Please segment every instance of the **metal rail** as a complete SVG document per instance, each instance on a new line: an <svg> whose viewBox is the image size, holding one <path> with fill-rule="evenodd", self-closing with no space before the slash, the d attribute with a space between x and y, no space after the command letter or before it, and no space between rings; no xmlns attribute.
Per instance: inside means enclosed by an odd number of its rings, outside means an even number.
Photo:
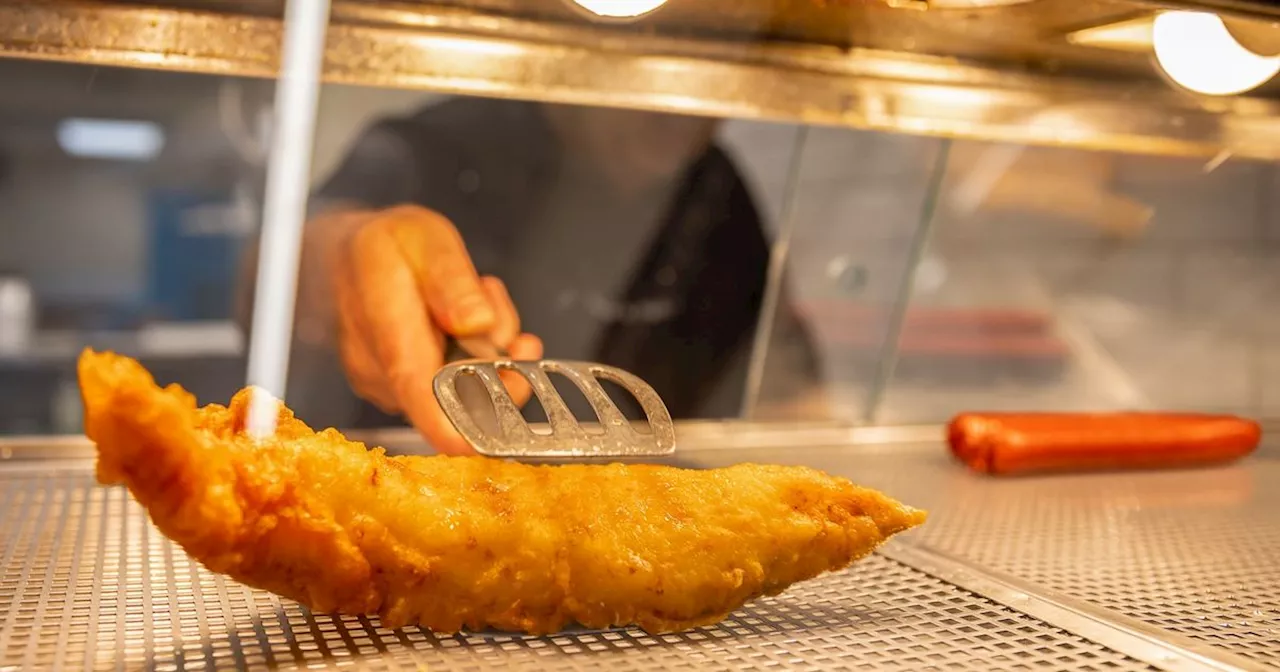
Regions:
<svg viewBox="0 0 1280 672"><path fill-rule="evenodd" d="M880 553L886 557L1035 617L1162 669L1171 670L1264 670L1269 668L1254 661L1170 633L1115 612L1074 599L1037 585L945 554L922 544L898 541L881 548Z"/></svg>
<svg viewBox="0 0 1280 672"><path fill-rule="evenodd" d="M894 299L890 304L890 313L877 359L877 367L869 388L861 417L867 424L874 424L878 419L882 401L892 382L899 358L899 347L908 310L912 303L912 298L919 267L927 249L937 222L936 211L943 198L942 187L945 181L950 162L951 141L944 140L939 144L930 175L925 186L919 217L913 231Z"/></svg>

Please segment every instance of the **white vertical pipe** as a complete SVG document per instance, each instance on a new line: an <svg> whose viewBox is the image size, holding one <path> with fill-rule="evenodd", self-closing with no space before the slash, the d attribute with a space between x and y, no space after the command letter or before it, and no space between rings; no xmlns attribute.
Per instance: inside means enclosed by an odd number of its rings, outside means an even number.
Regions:
<svg viewBox="0 0 1280 672"><path fill-rule="evenodd" d="M247 377L248 383L271 394L255 394L250 406L248 430L259 437L275 433L275 397L284 398L289 364L301 240L309 191L311 158L330 0L289 0L286 5L280 72L275 95L275 120L272 131L263 213Z"/></svg>

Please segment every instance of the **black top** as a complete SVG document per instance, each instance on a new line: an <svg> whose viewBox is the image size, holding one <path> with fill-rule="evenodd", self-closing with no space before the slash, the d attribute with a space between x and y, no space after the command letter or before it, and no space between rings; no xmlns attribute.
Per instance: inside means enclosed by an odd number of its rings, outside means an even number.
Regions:
<svg viewBox="0 0 1280 672"><path fill-rule="evenodd" d="M676 417L731 417L739 414L751 342L760 314L771 250L753 199L729 156L713 145L673 181L653 217L654 235L645 237L622 269L616 303L625 308L602 319L587 341L589 352L555 352L548 342L548 357L589 359L627 369L652 384ZM533 103L464 98L432 106L409 117L380 121L366 132L319 194L323 199L354 201L376 208L414 202L442 213L458 226L479 271L506 279L520 265L551 269L567 260L520 257L529 248L519 242L531 227L545 226L549 193L566 191L564 155L544 117ZM790 356L788 380L814 381L818 370L808 339L788 310L780 310L780 327L793 331L777 341L799 345ZM528 331L539 334L531 314L555 317L549 305L556 297L522 296L516 286L511 289ZM386 426L390 420L367 405L352 424ZM571 182L568 191L593 189L592 185ZM625 217L625 213L605 214L611 220Z"/></svg>

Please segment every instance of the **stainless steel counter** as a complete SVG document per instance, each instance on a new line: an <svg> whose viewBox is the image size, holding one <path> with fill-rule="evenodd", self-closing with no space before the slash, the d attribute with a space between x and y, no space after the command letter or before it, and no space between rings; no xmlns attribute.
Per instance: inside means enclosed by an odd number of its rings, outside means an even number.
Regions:
<svg viewBox="0 0 1280 672"><path fill-rule="evenodd" d="M784 666L805 669L1262 669L1280 663L1280 462L1269 450L1236 466L1196 471L993 479L970 474L951 462L940 444L922 440L937 430L890 431L825 428L773 432L710 425L687 429L677 463L704 468L747 460L804 463L844 475L931 510L932 520L853 568L796 587L776 598L760 600L716 627L657 637L632 629L570 633L545 639L490 633L439 637L417 629L385 631L366 619L311 614L295 604L239 585L203 570L152 528L124 490L96 487L83 442L62 440L58 449L34 441L11 443L0 476L0 669L157 669L353 667L364 669L755 669ZM412 440L393 434L379 437L407 448Z"/></svg>

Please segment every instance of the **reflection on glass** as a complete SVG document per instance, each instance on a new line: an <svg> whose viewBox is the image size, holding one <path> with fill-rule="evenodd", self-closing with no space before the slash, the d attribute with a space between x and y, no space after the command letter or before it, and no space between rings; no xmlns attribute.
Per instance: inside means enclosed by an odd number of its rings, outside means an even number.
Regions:
<svg viewBox="0 0 1280 672"><path fill-rule="evenodd" d="M752 417L932 423L968 409L1184 408L1266 414L1280 402L1276 315L1274 165L1232 159L1205 161L958 141L944 162L938 139L814 127L796 162L797 126L335 86L323 90L312 178L315 196L306 234L289 402L316 426L430 425L440 420L423 409L442 333L476 331L526 354L617 363L652 382L680 418L738 416L773 243L785 226L791 230L782 305L768 329L765 375ZM77 431L72 360L86 343L139 355L164 381L179 380L205 400L224 400L243 383L246 317L272 89L270 82L25 62L3 62L0 83L36 92L0 100L0 433ZM65 129L84 122L110 139L70 140ZM477 276L502 279L456 284L471 273L448 250L464 250ZM888 352L893 358L882 394L874 392ZM911 249L927 223L927 244L916 261ZM929 186L939 164L945 175L939 188Z"/></svg>
<svg viewBox="0 0 1280 672"><path fill-rule="evenodd" d="M73 366L78 350L87 345L118 350L141 358L165 381L181 380L205 399L225 399L243 383L243 334L231 318L242 246L257 226L256 192L260 190L259 164L245 158L229 138L227 121L233 114L250 120L271 92L270 82L250 84L235 109L217 104L230 88L248 84L225 78L22 61L0 61L0 87L24 93L0 98L0 434L78 433L80 416Z"/></svg>
<svg viewBox="0 0 1280 672"><path fill-rule="evenodd" d="M316 214L307 227L297 331L299 346L288 400L303 416L351 426L383 426L406 419L430 438L438 438L443 421L430 393L430 376L441 365L445 337L484 336L519 358L545 357L599 361L629 370L654 385L676 418L733 417L739 413L752 340L761 310L771 243L759 197L738 163L723 147L720 120L635 111L460 97L372 120L317 189ZM812 346L797 363L803 386L814 384Z"/></svg>
<svg viewBox="0 0 1280 672"><path fill-rule="evenodd" d="M1215 410L1263 417L1275 412L1280 393L1274 302L1277 228L1274 213L1275 168L1268 163L1152 157L958 141L949 157L927 249L914 265L906 242L924 222L917 221L925 170L936 161L936 141L874 134L831 132L803 168L818 174L841 172L845 180L804 180L788 264L796 281L796 300L810 320L832 400L830 417L857 422L936 424L963 410ZM880 348L892 336L884 317L892 312L908 266L913 280L900 331L891 348L896 360L883 399L873 399ZM842 167L841 157L871 159Z"/></svg>

